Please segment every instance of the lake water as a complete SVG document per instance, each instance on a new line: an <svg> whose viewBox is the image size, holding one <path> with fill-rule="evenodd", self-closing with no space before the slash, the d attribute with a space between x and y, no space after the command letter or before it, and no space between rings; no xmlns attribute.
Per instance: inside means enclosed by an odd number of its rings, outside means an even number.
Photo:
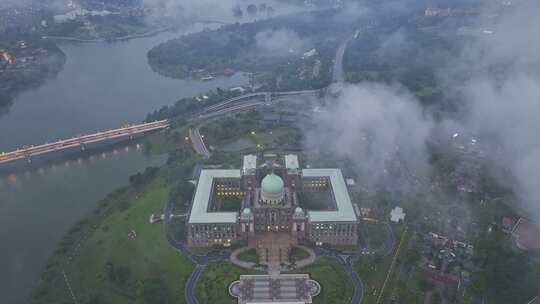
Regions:
<svg viewBox="0 0 540 304"><path fill-rule="evenodd" d="M68 58L64 68L57 78L48 81L42 86L19 95L7 114L0 116L0 151L8 151L27 144L38 144L78 134L119 127L124 124L142 121L147 113L185 97L192 96L216 87L226 88L247 83L247 79L239 74L229 78L218 78L210 82L169 79L154 73L147 64L146 54L153 46L178 36L183 33L162 33L156 36L112 43L66 44L60 46ZM0 292L3 303L27 303L30 293L39 281L39 277L47 259L70 226L93 210L100 199L117 187L127 184L129 176L149 166L163 164L165 157L147 157L135 146L127 146L96 155L59 163L32 171L0 176L0 245ZM202 30L205 25L195 25L184 32Z"/></svg>

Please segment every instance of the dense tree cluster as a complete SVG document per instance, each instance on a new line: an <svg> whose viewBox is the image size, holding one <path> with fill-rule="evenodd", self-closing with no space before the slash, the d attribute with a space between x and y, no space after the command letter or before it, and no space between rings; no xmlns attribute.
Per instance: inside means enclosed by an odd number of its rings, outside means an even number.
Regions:
<svg viewBox="0 0 540 304"><path fill-rule="evenodd" d="M273 87L285 85L291 88L314 87L322 87L330 82L330 67L338 45L350 34L356 20L342 19L336 9L282 16L252 23L226 25L215 31L204 31L169 41L154 48L148 53L149 62L155 70L165 75L182 78L190 76L194 71L203 70L213 73L220 73L227 68L258 73L266 73L270 80L268 86ZM293 32L306 42L305 49L274 52L265 52L258 49L258 45L261 41L261 33L270 33L281 30L285 30ZM321 66L317 77L306 77L305 81L300 81L298 76L305 67L306 62L301 58L303 53L316 48L318 57L321 61ZM277 42L272 45L277 48L288 48L287 41Z"/></svg>

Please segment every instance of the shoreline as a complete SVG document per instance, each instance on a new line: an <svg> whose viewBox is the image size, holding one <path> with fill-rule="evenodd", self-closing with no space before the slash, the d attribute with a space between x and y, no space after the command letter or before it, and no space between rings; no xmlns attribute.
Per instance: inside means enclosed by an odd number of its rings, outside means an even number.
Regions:
<svg viewBox="0 0 540 304"><path fill-rule="evenodd" d="M149 31L144 33L134 34L113 38L108 39L108 38L84 39L77 38L73 37L61 36L44 36L41 38L48 40L65 41L85 43L111 42L119 41L123 41L133 39L149 37L160 33L168 31L173 29L175 27L169 26Z"/></svg>

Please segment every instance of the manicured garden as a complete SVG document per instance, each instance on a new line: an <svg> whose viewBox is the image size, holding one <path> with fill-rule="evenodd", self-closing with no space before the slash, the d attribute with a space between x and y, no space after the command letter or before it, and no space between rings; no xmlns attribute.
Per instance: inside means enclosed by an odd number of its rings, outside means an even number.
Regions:
<svg viewBox="0 0 540 304"><path fill-rule="evenodd" d="M195 294L200 304L201 303L224 304L233 304L237 303L237 299L229 295L228 288L232 282L238 280L241 274L257 274L258 272L237 267L227 261L222 261L218 262L212 262L206 265L197 283Z"/></svg>
<svg viewBox="0 0 540 304"><path fill-rule="evenodd" d="M289 253L289 260L290 262L294 262L302 260L308 257L309 257L309 253L304 250L304 249L297 247L292 247Z"/></svg>

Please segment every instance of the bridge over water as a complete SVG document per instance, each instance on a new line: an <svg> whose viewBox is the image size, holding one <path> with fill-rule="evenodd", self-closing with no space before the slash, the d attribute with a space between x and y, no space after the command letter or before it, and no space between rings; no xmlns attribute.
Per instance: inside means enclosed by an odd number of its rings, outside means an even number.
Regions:
<svg viewBox="0 0 540 304"><path fill-rule="evenodd" d="M98 148L128 140L132 140L143 136L148 133L168 128L169 124L168 120L162 120L153 122L127 126L121 128L84 135L77 136L69 139L62 139L52 143L48 143L40 145L27 147L10 152L4 153L0 153L0 169L16 169L18 166L31 164L38 161L47 160Z"/></svg>
<svg viewBox="0 0 540 304"><path fill-rule="evenodd" d="M127 126L121 128L84 135L77 136L69 139L62 139L55 142L34 146L25 147L11 152L4 153L0 152L0 170L14 170L20 167L61 157L67 156L86 151L100 148L124 141L131 140L141 137L148 133L164 129L169 127L168 119L153 122ZM244 95L229 99L217 104L208 107L202 110L191 119L202 119L214 117L232 112L245 110L262 105L271 105L274 98L278 98L287 96L308 95L315 95L320 93L320 90L306 90L302 91L276 92L257 92ZM209 158L209 153L202 144L203 155ZM200 138L197 134L192 134L192 140ZM255 98L261 98L261 101L249 101Z"/></svg>

